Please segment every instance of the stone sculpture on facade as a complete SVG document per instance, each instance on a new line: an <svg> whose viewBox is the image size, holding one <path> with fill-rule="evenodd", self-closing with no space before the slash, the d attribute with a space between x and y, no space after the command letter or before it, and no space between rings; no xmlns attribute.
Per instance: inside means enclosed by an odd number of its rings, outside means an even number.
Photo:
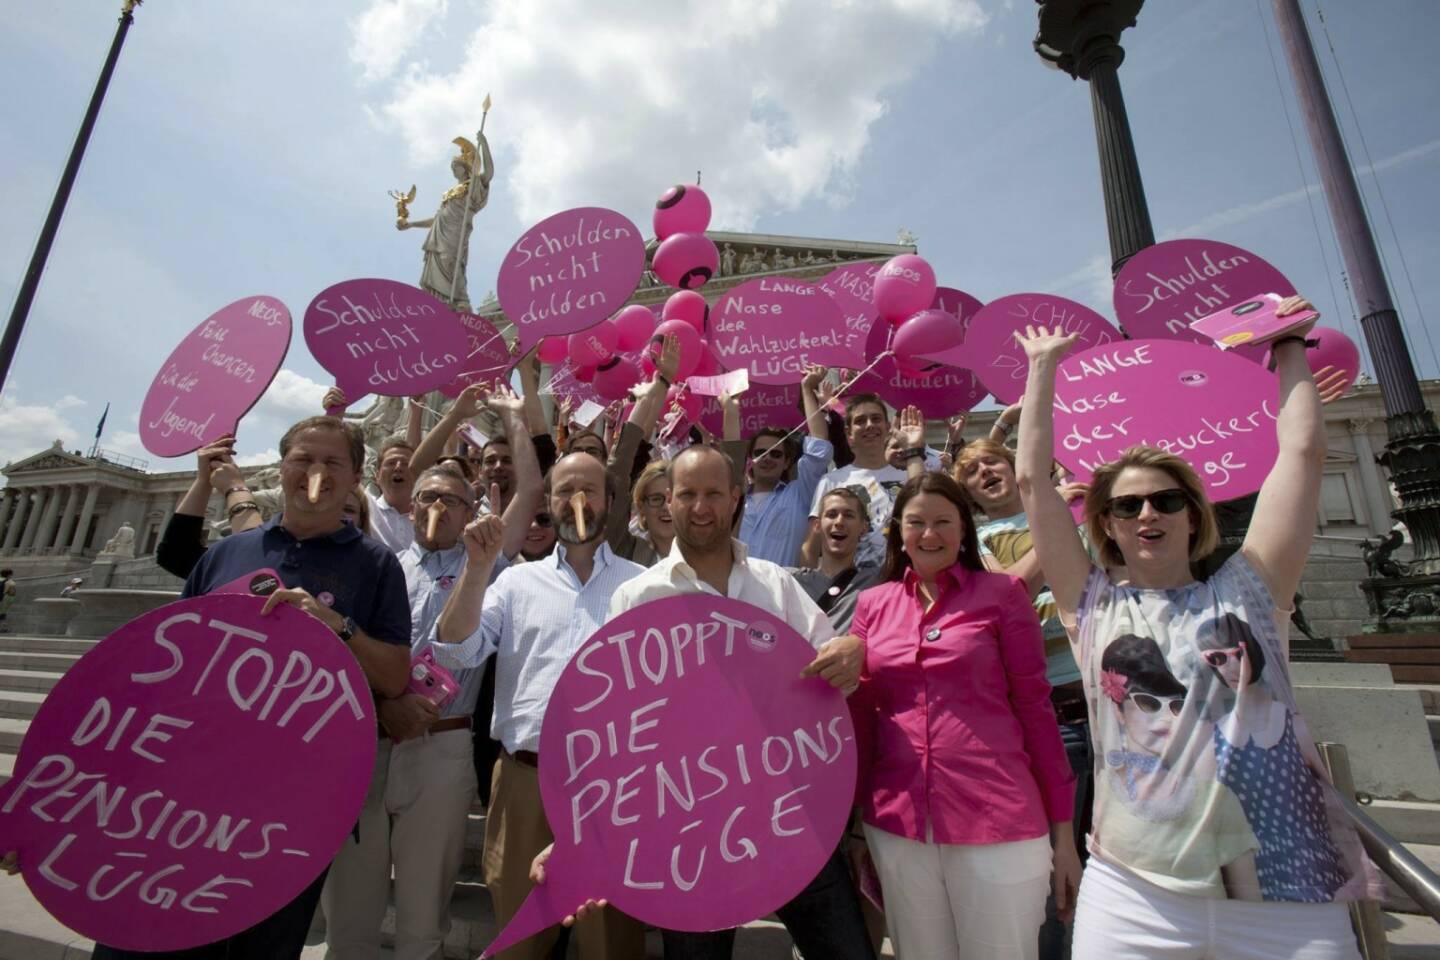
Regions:
<svg viewBox="0 0 1440 960"><path fill-rule="evenodd" d="M98 556L119 559L131 559L135 557L135 531L129 522L123 522L113 537L109 539Z"/></svg>

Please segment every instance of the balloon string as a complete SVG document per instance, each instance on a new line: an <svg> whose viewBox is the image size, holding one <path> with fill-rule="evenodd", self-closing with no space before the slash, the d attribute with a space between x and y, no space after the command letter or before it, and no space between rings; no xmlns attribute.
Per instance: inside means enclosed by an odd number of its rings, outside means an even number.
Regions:
<svg viewBox="0 0 1440 960"><path fill-rule="evenodd" d="M497 332L488 339L480 344L466 356L467 360L477 354L497 339L503 338L503 334Z"/></svg>

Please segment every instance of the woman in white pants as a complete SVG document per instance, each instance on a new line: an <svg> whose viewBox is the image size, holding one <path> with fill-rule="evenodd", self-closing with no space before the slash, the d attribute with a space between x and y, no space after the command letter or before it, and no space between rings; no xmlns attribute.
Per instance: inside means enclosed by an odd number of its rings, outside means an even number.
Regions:
<svg viewBox="0 0 1440 960"><path fill-rule="evenodd" d="M887 538L886 582L860 593L850 630L866 642L865 673L851 701L861 753L861 805L866 837L880 878L889 932L901 960L1034 959L1053 869L1057 903L1066 914L1072 908L1080 869L1071 831L1074 780L1050 702L1041 629L1022 580L984 569L964 493L948 474L926 473L909 480L898 493Z"/></svg>
<svg viewBox="0 0 1440 960"><path fill-rule="evenodd" d="M1038 328L1023 340L1030 366L1022 412L1017 475L1039 561L1068 627L1090 705L1096 772L1091 857L1081 889L1073 942L1074 960L1200 960L1213 957L1330 960L1358 957L1344 901L1379 895L1383 890L1332 790L1305 760L1314 750L1297 712L1287 670L1288 601L1298 584L1313 535L1325 445L1319 395L1306 362L1303 337L1284 337L1271 347L1279 375L1278 459L1264 482L1243 546L1206 581L1196 581L1190 565L1216 548L1219 528L1199 477L1186 460L1158 448L1137 446L1095 471L1085 505L1087 531L1102 564L1092 563L1066 505L1051 486L1054 386L1059 364L1076 338ZM1278 312L1291 313L1307 304L1293 297ZM1107 572L1123 566L1124 580Z"/></svg>

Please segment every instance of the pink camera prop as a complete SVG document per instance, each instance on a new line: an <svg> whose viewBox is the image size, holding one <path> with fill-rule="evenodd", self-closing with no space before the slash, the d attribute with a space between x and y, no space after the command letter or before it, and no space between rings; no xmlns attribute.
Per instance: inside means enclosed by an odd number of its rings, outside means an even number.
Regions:
<svg viewBox="0 0 1440 960"><path fill-rule="evenodd" d="M460 687L453 675L435 660L433 651L427 649L412 661L409 682L406 689L406 693L418 695L429 701L438 709L442 709L458 696Z"/></svg>

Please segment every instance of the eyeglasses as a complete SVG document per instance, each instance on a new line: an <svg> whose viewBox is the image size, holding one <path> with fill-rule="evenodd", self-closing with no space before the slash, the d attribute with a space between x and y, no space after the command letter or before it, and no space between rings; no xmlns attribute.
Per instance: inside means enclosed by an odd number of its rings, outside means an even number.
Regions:
<svg viewBox="0 0 1440 960"><path fill-rule="evenodd" d="M1131 693L1128 698L1145 714L1157 714L1163 707L1168 708L1170 715L1178 717L1182 711L1185 697L1160 698L1146 693Z"/></svg>
<svg viewBox="0 0 1440 960"><path fill-rule="evenodd" d="M1202 655L1206 663L1215 668L1223 667L1229 659L1233 659L1238 662L1243 660L1245 653L1243 645L1230 648L1207 650Z"/></svg>
<svg viewBox="0 0 1440 960"><path fill-rule="evenodd" d="M549 528L552 524L552 516L548 513L536 513L532 521L534 525L543 528Z"/></svg>
<svg viewBox="0 0 1440 960"><path fill-rule="evenodd" d="M644 505L652 509L658 509L664 506L668 499L666 494L651 494L643 497L642 501Z"/></svg>
<svg viewBox="0 0 1440 960"><path fill-rule="evenodd" d="M457 509L472 506L469 502L458 496L446 493L441 493L431 490L426 490L416 494L415 500L422 505L429 506L439 502L449 509Z"/></svg>
<svg viewBox="0 0 1440 960"><path fill-rule="evenodd" d="M1190 503L1189 495L1179 489L1167 489L1143 495L1127 495L1111 498L1106 505L1106 512L1117 519L1134 519L1142 511L1144 504L1149 503L1157 512L1167 515L1175 514L1186 508Z"/></svg>

